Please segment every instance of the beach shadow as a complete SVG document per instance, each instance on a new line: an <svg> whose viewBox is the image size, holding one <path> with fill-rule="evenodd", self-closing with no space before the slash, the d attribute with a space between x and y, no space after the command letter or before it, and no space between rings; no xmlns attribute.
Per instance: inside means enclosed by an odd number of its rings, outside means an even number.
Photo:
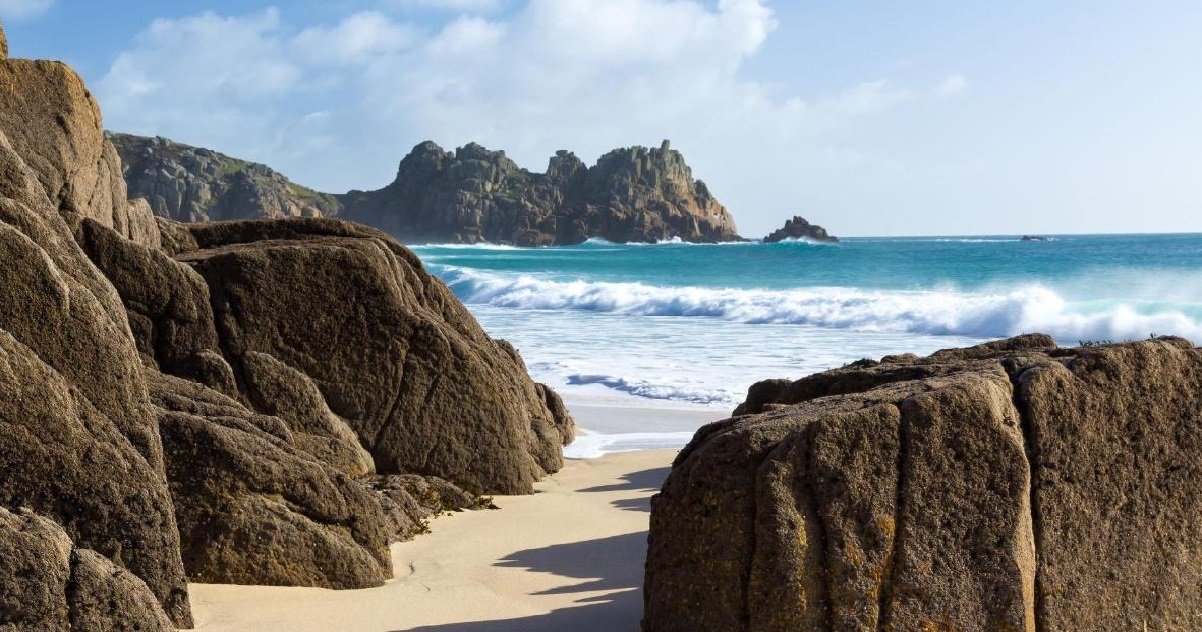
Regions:
<svg viewBox="0 0 1202 632"><path fill-rule="evenodd" d="M628 491L658 492L671 469L670 467L660 467L626 474L621 477L625 482L582 489L579 492L605 492ZM650 505L649 496L629 499L622 499L611 502L612 505L626 511L650 512Z"/></svg>
<svg viewBox="0 0 1202 632"><path fill-rule="evenodd" d="M644 491L659 491L664 481L671 470L671 467L660 467L624 474L622 478L624 482L615 484L591 487L578 490L584 492Z"/></svg>
<svg viewBox="0 0 1202 632"><path fill-rule="evenodd" d="M555 610L545 615L506 620L471 622L419 627L411 630L423 632L540 632L638 631L642 613L642 587L647 531L635 533L519 551L498 562L497 566L523 569L537 573L551 573L562 577L583 580L572 585L558 587L533 594L556 595L610 591L604 595L582 596L574 602L583 605Z"/></svg>

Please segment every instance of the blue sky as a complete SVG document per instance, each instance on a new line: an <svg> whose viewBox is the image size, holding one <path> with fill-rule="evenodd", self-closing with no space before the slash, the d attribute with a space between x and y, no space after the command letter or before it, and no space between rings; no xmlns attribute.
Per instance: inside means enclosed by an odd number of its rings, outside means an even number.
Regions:
<svg viewBox="0 0 1202 632"><path fill-rule="evenodd" d="M404 0L96 2L81 0L0 0L13 56L66 59L99 97L109 129L159 135L267 163L300 183L330 191L379 187L392 180L398 160L415 144L429 138L449 148L473 141L504 150L525 168L542 171L555 149L572 149L589 163L609 148L671 140L749 236L761 235L798 213L842 235L1202 231L1202 3L1184 0L1016 2L685 0Z"/></svg>

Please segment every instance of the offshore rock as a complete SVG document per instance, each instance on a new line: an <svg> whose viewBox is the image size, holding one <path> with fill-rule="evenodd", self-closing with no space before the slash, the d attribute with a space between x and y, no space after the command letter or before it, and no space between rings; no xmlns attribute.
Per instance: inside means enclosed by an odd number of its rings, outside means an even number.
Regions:
<svg viewBox="0 0 1202 632"><path fill-rule="evenodd" d="M1202 463L1197 456L1202 436L1202 352L1178 338L1075 349L1056 349L1045 336L1027 336L921 358L897 356L882 362L865 361L790 383L769 382L754 386L740 416L702 428L677 459L661 493L653 499L645 591L644 630L1035 630L1194 629L1202 619Z"/></svg>
<svg viewBox="0 0 1202 632"><path fill-rule="evenodd" d="M796 216L786 221L782 228L775 230L763 239L763 243L774 243L789 240L796 240L830 243L839 242L838 238L828 234L825 228L811 224L804 218L800 216Z"/></svg>

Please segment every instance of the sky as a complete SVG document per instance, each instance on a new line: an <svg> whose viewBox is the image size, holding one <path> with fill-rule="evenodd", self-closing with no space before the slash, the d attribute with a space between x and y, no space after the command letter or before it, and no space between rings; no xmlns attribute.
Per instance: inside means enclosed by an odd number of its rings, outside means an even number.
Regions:
<svg viewBox="0 0 1202 632"><path fill-rule="evenodd" d="M524 168L542 172L556 149L570 149L590 164L609 148L671 141L715 196L732 211L744 236L761 236L798 213L838 235L921 235L1202 232L1202 1L1018 0L1006 2L851 0L306 0L267 2L244 0L0 0L12 56L63 59L80 72L101 104L107 129L169 138L267 164L301 184L329 192L381 188L393 179L400 158L427 138L449 149L474 141L506 153Z"/></svg>

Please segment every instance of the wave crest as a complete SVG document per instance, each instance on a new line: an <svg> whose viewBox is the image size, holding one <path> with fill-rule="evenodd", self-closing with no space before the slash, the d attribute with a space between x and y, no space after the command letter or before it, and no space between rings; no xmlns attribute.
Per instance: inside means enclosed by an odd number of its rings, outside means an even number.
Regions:
<svg viewBox="0 0 1202 632"><path fill-rule="evenodd" d="M707 317L753 324L769 323L806 325L825 328L967 336L984 338L1009 336L1027 332L1045 332L1065 343L1086 339L1140 339L1152 333L1181 335L1195 340L1202 339L1202 323L1177 309L1163 309L1147 314L1128 304L1093 305L1072 303L1052 289L1037 283L995 292L869 290L835 287L775 291L693 287L658 287L637 283L558 281L527 275L503 275L447 266L439 273L464 302L522 309L575 310L645 316Z"/></svg>

